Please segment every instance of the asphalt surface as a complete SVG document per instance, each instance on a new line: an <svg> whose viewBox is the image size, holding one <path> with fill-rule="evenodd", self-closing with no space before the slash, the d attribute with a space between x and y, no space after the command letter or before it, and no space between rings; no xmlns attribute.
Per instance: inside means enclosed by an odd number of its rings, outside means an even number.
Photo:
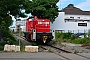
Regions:
<svg viewBox="0 0 90 60"><path fill-rule="evenodd" d="M11 52L13 53L9 52L1 52L0 55L0 60L90 60L89 56L90 58L90 53L79 53L79 55L83 55L84 56L79 56L75 54L69 53L60 53L61 56L55 54L54 53L44 52L33 53L23 52L16 52L18 53ZM67 58L68 58L70 59L66 59L62 57L63 56ZM87 57L89 58L86 58Z"/></svg>
<svg viewBox="0 0 90 60"><path fill-rule="evenodd" d="M20 53L22 52L14 53L7 53L3 52L5 53L0 53L0 60L61 60L60 56L57 55L53 53L42 52L34 53L24 53L26 52Z"/></svg>
<svg viewBox="0 0 90 60"><path fill-rule="evenodd" d="M69 44L70 46L67 45L67 47L64 48L62 48L66 50L77 50L77 51L83 51L84 53L79 53L79 55L73 54L73 53L60 53L60 56L56 54L53 53L49 53L50 52L26 53L26 52L18 52L18 53L5 53L5 52L4 53L0 53L0 60L90 60L89 56L90 57L90 50L87 49L84 49L84 48L75 45L74 47L72 44ZM17 37L17 39L20 39L22 43L23 42L25 45L30 45L30 43L24 40L25 40ZM65 59L65 58L68 58L68 59ZM82 56L80 56L81 54ZM64 57L66 57L64 58Z"/></svg>

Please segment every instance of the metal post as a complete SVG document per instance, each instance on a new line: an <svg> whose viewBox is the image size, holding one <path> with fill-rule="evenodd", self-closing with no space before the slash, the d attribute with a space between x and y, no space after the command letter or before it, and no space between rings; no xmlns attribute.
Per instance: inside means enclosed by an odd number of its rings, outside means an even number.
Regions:
<svg viewBox="0 0 90 60"><path fill-rule="evenodd" d="M19 47L20 45L20 24L18 28L19 29L18 33L19 31Z"/></svg>
<svg viewBox="0 0 90 60"><path fill-rule="evenodd" d="M19 47L20 45L20 30L19 32Z"/></svg>

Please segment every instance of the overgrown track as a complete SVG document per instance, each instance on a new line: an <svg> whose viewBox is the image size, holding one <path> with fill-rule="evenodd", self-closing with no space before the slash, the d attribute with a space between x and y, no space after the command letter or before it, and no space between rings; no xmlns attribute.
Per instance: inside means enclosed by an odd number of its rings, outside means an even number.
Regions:
<svg viewBox="0 0 90 60"><path fill-rule="evenodd" d="M45 45L47 46L43 45L45 46L42 45L41 47L43 50L47 50L48 52L52 52L58 55L66 60L71 60L70 57L66 57L60 54L61 53L70 53L83 58L90 60L90 58L83 55L77 53L73 53L63 49L50 45ZM63 59L62 58L62 60L63 60Z"/></svg>
<svg viewBox="0 0 90 60"><path fill-rule="evenodd" d="M23 44L27 45L31 45L30 42L28 42L26 38L22 36L14 35L18 41L19 39Z"/></svg>
<svg viewBox="0 0 90 60"><path fill-rule="evenodd" d="M52 52L60 56L61 58L62 56L61 60L72 60L66 57L61 55L60 53L63 53L61 52L66 53L71 53L67 51L56 47L54 46L49 45L45 46L46 45L43 46L42 44L41 48L44 50L49 51L47 52Z"/></svg>
<svg viewBox="0 0 90 60"><path fill-rule="evenodd" d="M43 49L44 50L48 50L46 51L52 52L58 55L64 59L60 59L63 60L65 59L66 60L71 60L70 57L66 57L60 54L61 53L71 53L78 56L85 58L89 60L90 60L90 58L83 55L77 53L73 53L63 49L53 46L48 44L49 45L42 45L39 47ZM31 45L30 42L26 41L26 38L25 38L21 36L19 38L21 41L22 42L26 45ZM17 37L18 37L18 36L17 35Z"/></svg>
<svg viewBox="0 0 90 60"><path fill-rule="evenodd" d="M90 58L79 54L78 53L74 53L67 51L63 49L61 49L57 47L50 45L48 46L50 46L57 49L67 53L71 53L77 55L81 57L83 57L90 60Z"/></svg>
<svg viewBox="0 0 90 60"><path fill-rule="evenodd" d="M72 53L70 52L65 50L54 46L50 45L47 46L49 46L59 50L67 53Z"/></svg>

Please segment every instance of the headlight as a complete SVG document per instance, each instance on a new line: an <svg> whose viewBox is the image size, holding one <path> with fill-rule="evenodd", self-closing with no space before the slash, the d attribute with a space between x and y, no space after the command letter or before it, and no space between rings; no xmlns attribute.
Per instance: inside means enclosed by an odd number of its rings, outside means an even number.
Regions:
<svg viewBox="0 0 90 60"><path fill-rule="evenodd" d="M42 22L38 22L38 24L42 24Z"/></svg>
<svg viewBox="0 0 90 60"><path fill-rule="evenodd" d="M49 24L49 22L44 23L47 24Z"/></svg>

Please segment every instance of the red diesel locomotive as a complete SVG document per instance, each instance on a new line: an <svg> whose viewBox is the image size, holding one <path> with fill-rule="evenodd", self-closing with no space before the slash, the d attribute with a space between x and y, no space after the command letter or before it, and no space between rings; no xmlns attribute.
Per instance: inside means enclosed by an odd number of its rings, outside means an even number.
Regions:
<svg viewBox="0 0 90 60"><path fill-rule="evenodd" d="M55 31L53 29L51 32L50 27L50 20L48 19L37 18L37 16L33 16L35 17L31 17L27 19L26 24L26 32L24 32L25 36L25 38L29 41L34 41L38 42L47 43L55 39Z"/></svg>

